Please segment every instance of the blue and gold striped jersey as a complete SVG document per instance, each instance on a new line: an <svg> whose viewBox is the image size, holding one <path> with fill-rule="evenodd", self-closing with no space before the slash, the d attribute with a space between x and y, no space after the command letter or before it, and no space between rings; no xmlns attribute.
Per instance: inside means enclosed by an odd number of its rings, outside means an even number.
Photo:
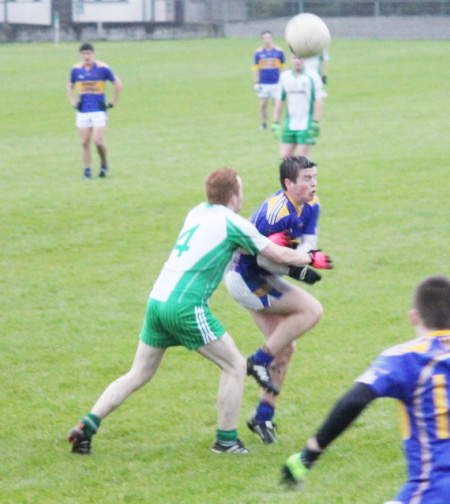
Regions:
<svg viewBox="0 0 450 504"><path fill-rule="evenodd" d="M252 216L250 220L262 235L267 236L279 232L286 231L291 239L295 242L300 243L303 235L317 235L318 220L320 213L320 203L317 197L300 207L294 202L284 190L279 190L264 201L258 208ZM247 274L251 271L268 274L256 264L256 256L241 255L238 262L236 270L241 272L245 269Z"/></svg>
<svg viewBox="0 0 450 504"><path fill-rule="evenodd" d="M316 230L320 211L320 204L317 197L300 207L293 201L285 191L279 190L263 202L258 208L252 216L250 220L263 235L267 236L282 231L287 231L293 240L299 241L302 235L307 234L316 234Z"/></svg>
<svg viewBox="0 0 450 504"><path fill-rule="evenodd" d="M263 47L258 48L255 52L254 57L254 64L252 67L253 70L259 70L259 80L260 84L277 84L279 79L280 71L285 69L285 59L283 50L279 47L275 46L268 50Z"/></svg>
<svg viewBox="0 0 450 504"><path fill-rule="evenodd" d="M415 339L403 344L392 347L381 354L357 381L367 384L380 397L391 397L399 400L402 438L408 468L408 480L396 498L399 503L436 504L450 503L450 420L449 409L450 387L450 331L433 331L425 337Z"/></svg>
<svg viewBox="0 0 450 504"><path fill-rule="evenodd" d="M114 82L115 78L114 74L108 65L99 61L95 61L91 68L87 69L82 62L74 65L71 71L70 82L75 85L76 90L79 96L81 103L80 112L95 112L100 111L100 103L105 102L105 89L107 80Z"/></svg>

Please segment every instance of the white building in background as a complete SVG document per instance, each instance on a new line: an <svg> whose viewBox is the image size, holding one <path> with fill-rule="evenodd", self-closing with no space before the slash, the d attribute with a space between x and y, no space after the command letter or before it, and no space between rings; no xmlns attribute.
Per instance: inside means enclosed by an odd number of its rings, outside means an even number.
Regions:
<svg viewBox="0 0 450 504"><path fill-rule="evenodd" d="M182 22L184 2L173 0L109 0L105 2L101 0L72 0L72 18L75 23L103 22L112 23L167 22Z"/></svg>
<svg viewBox="0 0 450 504"><path fill-rule="evenodd" d="M226 3L219 0L0 0L0 23L51 26L56 12L61 24L94 23L213 23L222 18L222 11ZM238 0L237 4L242 3Z"/></svg>
<svg viewBox="0 0 450 504"><path fill-rule="evenodd" d="M29 0L16 0L12 1L4 0L2 2L0 13L0 23L19 24L38 25L49 26L52 22L52 0L41 0L37 1Z"/></svg>

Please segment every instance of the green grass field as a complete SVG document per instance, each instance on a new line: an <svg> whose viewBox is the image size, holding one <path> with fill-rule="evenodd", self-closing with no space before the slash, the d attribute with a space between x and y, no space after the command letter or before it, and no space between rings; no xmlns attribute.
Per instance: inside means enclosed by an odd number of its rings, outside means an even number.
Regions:
<svg viewBox="0 0 450 504"><path fill-rule="evenodd" d="M320 246L334 258L336 270L323 273L323 282L308 289L321 300L326 314L318 327L300 340L278 407L279 444L264 447L245 427L245 419L258 398L254 381L247 380L239 434L251 451L248 457L218 456L209 452L216 425L215 397L220 371L197 355L178 348L169 351L155 379L104 421L90 457L71 456L66 438L69 429L82 418L109 382L128 370L133 358L149 290L173 245L187 211L204 197L203 179L208 172L226 164L235 167L244 179L244 216L250 215L259 202L278 188L278 146L269 133L258 131L258 111L250 74L252 54L258 39L96 43L97 58L108 62L125 83L119 106L111 111L108 135L111 177L83 182L79 143L65 89L71 65L78 60L78 43L1 45L0 115L1 309L1 368L0 501L5 504L163 503L178 504L292 504L378 504L393 498L405 475L394 402L379 400L332 446L311 473L302 495L282 492L277 485L281 465L312 433L333 403L383 348L413 337L407 319L412 287L426 274L449 273L448 118L448 83L442 71L448 62L449 42L333 41L326 104L320 140L311 157L319 164L319 194L322 204ZM235 304L221 286L210 304L246 356L263 341L247 312Z"/></svg>

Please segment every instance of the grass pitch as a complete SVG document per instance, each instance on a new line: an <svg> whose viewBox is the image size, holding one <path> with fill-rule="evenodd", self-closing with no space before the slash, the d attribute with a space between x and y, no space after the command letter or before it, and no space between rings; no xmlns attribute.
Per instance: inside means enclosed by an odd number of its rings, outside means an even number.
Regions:
<svg viewBox="0 0 450 504"><path fill-rule="evenodd" d="M378 504L392 498L405 476L394 403L378 400L331 448L312 471L302 495L282 492L277 485L280 466L311 435L332 404L383 348L413 337L406 318L412 288L425 274L449 273L448 120L448 84L442 72L449 55L449 42L333 41L326 103L320 139L311 156L319 165L319 194L322 204L320 246L333 257L337 269L323 274L324 280L310 289L324 305L325 317L318 327L300 340L278 407L279 444L264 447L245 427L245 419L258 398L254 382L247 380L239 434L252 452L248 457L217 456L209 452L216 425L215 398L220 371L196 355L182 349L169 350L155 379L104 421L90 457L72 457L65 437L111 380L128 370L133 357L149 290L173 245L187 211L204 197L203 181L206 173L223 165L233 165L243 177L245 198L242 215L250 215L260 201L278 188L278 149L269 132L258 132L258 108L250 73L253 49L259 44L256 38L96 44L97 57L109 63L125 84L119 105L111 111L107 135L111 172L106 180L82 181L79 143L65 89L71 65L78 60L78 44L24 44L0 46L2 108L0 112L1 311L1 365L0 501L6 504L163 503L202 504L316 503ZM245 356L263 341L247 313L234 303L221 286L212 299L212 308L233 336Z"/></svg>

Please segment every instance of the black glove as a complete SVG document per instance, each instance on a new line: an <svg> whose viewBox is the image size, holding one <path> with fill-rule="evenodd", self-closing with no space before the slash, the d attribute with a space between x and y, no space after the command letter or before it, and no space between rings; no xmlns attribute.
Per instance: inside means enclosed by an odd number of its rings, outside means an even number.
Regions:
<svg viewBox="0 0 450 504"><path fill-rule="evenodd" d="M99 105L99 107L101 111L105 111L110 108L112 108L115 106L111 103L106 104L105 102L101 102Z"/></svg>
<svg viewBox="0 0 450 504"><path fill-rule="evenodd" d="M297 280L302 281L308 284L313 284L316 282L321 280L321 275L306 266L297 267L295 266L290 266L288 275L292 278Z"/></svg>
<svg viewBox="0 0 450 504"><path fill-rule="evenodd" d="M323 75L322 77L322 81L325 86L327 83L327 75Z"/></svg>
<svg viewBox="0 0 450 504"><path fill-rule="evenodd" d="M81 110L81 101L78 101L77 104L73 105L73 109L74 108L79 111Z"/></svg>

